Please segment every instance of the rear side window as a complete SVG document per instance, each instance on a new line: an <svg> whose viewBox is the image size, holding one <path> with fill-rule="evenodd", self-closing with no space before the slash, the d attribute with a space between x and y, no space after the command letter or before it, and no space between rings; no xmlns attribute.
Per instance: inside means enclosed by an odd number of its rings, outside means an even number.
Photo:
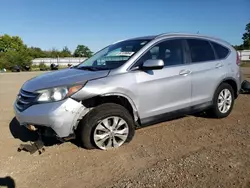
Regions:
<svg viewBox="0 0 250 188"><path fill-rule="evenodd" d="M203 62L208 61L215 60L215 55L213 50L212 47L208 41L197 39L188 39L187 41L188 43L191 55L191 61L194 63Z"/></svg>
<svg viewBox="0 0 250 188"><path fill-rule="evenodd" d="M228 49L225 47L224 47L221 45L217 43L213 42L210 43L212 44L217 55L218 59L224 59L229 53L229 49Z"/></svg>

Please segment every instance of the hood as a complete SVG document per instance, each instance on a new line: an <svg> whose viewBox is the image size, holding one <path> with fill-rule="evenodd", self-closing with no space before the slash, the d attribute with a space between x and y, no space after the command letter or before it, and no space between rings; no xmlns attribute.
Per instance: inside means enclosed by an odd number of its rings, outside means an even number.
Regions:
<svg viewBox="0 0 250 188"><path fill-rule="evenodd" d="M48 88L61 86L65 86L79 83L84 83L89 80L105 77L109 74L110 71L108 70L96 71L92 71L76 69L72 68L73 69L65 69L57 71L55 71L43 74L33 78L24 83L22 89L31 92L33 92L37 90Z"/></svg>

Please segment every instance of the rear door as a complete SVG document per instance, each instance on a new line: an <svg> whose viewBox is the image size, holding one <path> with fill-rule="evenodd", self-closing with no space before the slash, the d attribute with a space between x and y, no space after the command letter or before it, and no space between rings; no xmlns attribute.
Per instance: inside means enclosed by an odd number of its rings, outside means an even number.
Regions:
<svg viewBox="0 0 250 188"><path fill-rule="evenodd" d="M225 77L227 72L226 67L222 60L219 59L210 41L202 39L186 39L189 48L190 60L191 80L192 102L192 106L201 104L212 101L213 96L216 88L221 81Z"/></svg>

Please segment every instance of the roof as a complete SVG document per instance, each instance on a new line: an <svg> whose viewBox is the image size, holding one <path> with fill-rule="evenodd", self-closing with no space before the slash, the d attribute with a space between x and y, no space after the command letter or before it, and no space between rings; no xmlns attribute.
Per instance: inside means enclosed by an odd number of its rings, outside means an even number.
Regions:
<svg viewBox="0 0 250 188"><path fill-rule="evenodd" d="M160 38L171 37L197 37L209 39L214 40L220 41L226 43L230 45L228 42L218 38L210 36L207 36L199 34L187 33L175 32L172 32L168 33L164 33L157 35L144 36L140 37L132 38L126 40L151 40Z"/></svg>
<svg viewBox="0 0 250 188"><path fill-rule="evenodd" d="M190 37L194 36L192 37L200 37L213 38L208 36L198 34L188 33L181 33L175 32L171 32L169 33L164 33L156 35L144 36L132 38L126 39L129 40L150 40L163 37L172 37L179 36L186 37L186 36Z"/></svg>

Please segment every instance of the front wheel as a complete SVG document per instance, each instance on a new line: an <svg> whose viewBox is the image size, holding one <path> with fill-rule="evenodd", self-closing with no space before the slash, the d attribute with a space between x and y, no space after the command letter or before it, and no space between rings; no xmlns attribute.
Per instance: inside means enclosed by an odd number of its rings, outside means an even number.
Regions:
<svg viewBox="0 0 250 188"><path fill-rule="evenodd" d="M234 92L232 88L229 84L225 83L222 83L217 89L214 96L212 109L210 110L210 114L214 117L218 118L222 118L226 117L231 113L234 103Z"/></svg>
<svg viewBox="0 0 250 188"><path fill-rule="evenodd" d="M87 149L92 149L96 147L100 149L105 150L119 147L125 143L131 141L134 135L135 130L134 126L134 122L132 117L125 107L117 104L107 103L96 107L88 114L84 118L80 123L78 131L79 139L83 147Z"/></svg>

